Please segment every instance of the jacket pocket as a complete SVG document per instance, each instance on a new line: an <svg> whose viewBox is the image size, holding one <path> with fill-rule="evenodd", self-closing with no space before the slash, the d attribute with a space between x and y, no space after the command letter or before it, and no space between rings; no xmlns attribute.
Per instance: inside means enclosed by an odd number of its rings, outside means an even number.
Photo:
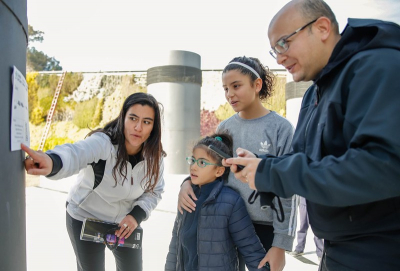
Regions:
<svg viewBox="0 0 400 271"><path fill-rule="evenodd" d="M393 215L399 215L400 196L395 198L391 198L384 200L370 203L366 204L351 206L349 208L349 220L361 225L375 221L379 218L384 219L385 217L389 217Z"/></svg>

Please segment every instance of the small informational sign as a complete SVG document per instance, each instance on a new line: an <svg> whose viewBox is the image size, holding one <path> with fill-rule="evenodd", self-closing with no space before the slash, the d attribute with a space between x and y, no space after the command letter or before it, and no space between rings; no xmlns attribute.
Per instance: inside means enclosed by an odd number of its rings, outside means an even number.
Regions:
<svg viewBox="0 0 400 271"><path fill-rule="evenodd" d="M28 104L28 86L25 78L21 72L14 66L13 68L12 81L13 88L11 110L11 151L19 150L21 149L20 145L22 143L30 147L29 117Z"/></svg>

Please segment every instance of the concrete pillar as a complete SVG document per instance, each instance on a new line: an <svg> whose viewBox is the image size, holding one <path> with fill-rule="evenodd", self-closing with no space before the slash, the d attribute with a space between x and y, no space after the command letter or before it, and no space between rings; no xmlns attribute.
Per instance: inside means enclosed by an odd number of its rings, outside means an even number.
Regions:
<svg viewBox="0 0 400 271"><path fill-rule="evenodd" d="M0 5L0 94L1 95L0 104L1 111L0 118L0 155L0 245L0 270L9 271L19 271L27 269L26 256L26 226L25 191L25 171L23 167L23 155L21 151L11 151L10 129L11 117L12 85L11 79L14 65L24 76L26 73L26 53L28 36L27 17L27 0L1 0Z"/></svg>
<svg viewBox="0 0 400 271"><path fill-rule="evenodd" d="M296 82L292 81L287 83L285 88L286 110L286 117L293 125L295 128L297 125L298 117L300 110L301 105L303 96L307 89L311 86L312 82L313 81L303 82Z"/></svg>
<svg viewBox="0 0 400 271"><path fill-rule="evenodd" d="M194 142L200 138L200 100L202 79L201 66L201 56L193 52L173 50L166 55L164 59L160 59L160 65L148 69L147 74L147 91L155 97L164 106L164 117L162 141L164 149L167 153L167 157L165 161L165 173L174 174L187 174L189 168L184 158L190 154Z"/></svg>

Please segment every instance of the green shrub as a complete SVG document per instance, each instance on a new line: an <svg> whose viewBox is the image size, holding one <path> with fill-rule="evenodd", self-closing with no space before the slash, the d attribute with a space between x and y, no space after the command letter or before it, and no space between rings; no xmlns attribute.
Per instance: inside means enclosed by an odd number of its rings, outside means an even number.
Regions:
<svg viewBox="0 0 400 271"><path fill-rule="evenodd" d="M39 85L39 88L47 88L51 89L55 91L56 88L58 84L59 79L59 75L55 74L41 74L36 77L37 84Z"/></svg>
<svg viewBox="0 0 400 271"><path fill-rule="evenodd" d="M43 114L43 110L42 108L38 106L33 109L30 115L30 120L32 124L37 125L45 121Z"/></svg>
<svg viewBox="0 0 400 271"><path fill-rule="evenodd" d="M53 98L52 96L49 96L45 97L41 99L40 98L39 105L42 109L44 113L45 114L47 115L52 103Z"/></svg>
<svg viewBox="0 0 400 271"><path fill-rule="evenodd" d="M39 87L35 79L37 78L38 73L28 72L26 75L26 79L28 87L28 104L29 116L31 116L33 110L38 104L38 91Z"/></svg>
<svg viewBox="0 0 400 271"><path fill-rule="evenodd" d="M77 73L69 72L71 73L67 73L63 82L63 86L62 87L60 96L68 96L71 94L78 88L81 83L83 79L83 74L81 73Z"/></svg>
<svg viewBox="0 0 400 271"><path fill-rule="evenodd" d="M276 76L275 80L274 90L273 94L267 101L263 102L263 106L271 110L275 111L282 116L286 117L286 108L285 91L286 77L278 76Z"/></svg>
<svg viewBox="0 0 400 271"><path fill-rule="evenodd" d="M136 75L134 74L131 75L130 84L132 84L132 85L137 83L136 80Z"/></svg>
<svg viewBox="0 0 400 271"><path fill-rule="evenodd" d="M100 88L104 89L104 95L107 96L111 95L115 90L116 90L117 86L121 84L122 78L124 76L118 75L104 75L101 79L100 84Z"/></svg>
<svg viewBox="0 0 400 271"><path fill-rule="evenodd" d="M39 101L44 98L47 97L51 97L51 99L54 95L55 91L53 88L53 90L48 87L43 87L45 88L39 88L37 92L38 99Z"/></svg>
<svg viewBox="0 0 400 271"><path fill-rule="evenodd" d="M84 76L80 73L67 73L65 77L61 91L58 98L54 114L52 119L59 121L69 119L70 111L74 110L75 103L74 101L64 102L64 97L67 96L75 90L79 86ZM43 109L44 114L47 114L53 100L56 89L59 81L61 77L61 74L57 75L41 74L36 77L36 81L38 86L37 95L38 103Z"/></svg>
<svg viewBox="0 0 400 271"><path fill-rule="evenodd" d="M98 103L98 99L97 98L93 98L93 99L79 103L76 105L73 119L73 122L77 127L82 128L89 128L92 123L93 116L95 115L96 108Z"/></svg>
<svg viewBox="0 0 400 271"><path fill-rule="evenodd" d="M223 105L220 105L218 109L214 112L217 119L221 121L226 119L234 115L235 113L235 111L233 110L231 105L227 102Z"/></svg>
<svg viewBox="0 0 400 271"><path fill-rule="evenodd" d="M67 143L73 143L75 142L71 139L67 137L50 137L46 139L43 149L44 152L48 150L49 150L53 149L56 145L59 145Z"/></svg>
<svg viewBox="0 0 400 271"><path fill-rule="evenodd" d="M94 128L98 126L99 126L100 123L102 119L102 115L104 103L104 98L100 98L98 101L95 111L90 127Z"/></svg>

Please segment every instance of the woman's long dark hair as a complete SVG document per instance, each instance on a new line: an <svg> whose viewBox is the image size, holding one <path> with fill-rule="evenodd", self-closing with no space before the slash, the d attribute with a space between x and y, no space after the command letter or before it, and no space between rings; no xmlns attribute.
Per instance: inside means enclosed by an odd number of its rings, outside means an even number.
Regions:
<svg viewBox="0 0 400 271"><path fill-rule="evenodd" d="M113 169L113 176L117 185L117 180L116 176L117 172L125 179L127 179L127 161L129 161L129 156L125 145L124 126L126 114L130 107L136 104L145 105L153 108L155 114L153 128L148 139L143 143L142 152L143 158L146 162L146 174L144 179L147 179L144 188L149 191L153 191L158 181L160 175L161 165L160 166L161 157L166 155L162 147L161 138L161 130L162 105L150 94L139 92L133 94L126 98L118 117L106 124L104 128L100 128L89 133L88 136L89 136L96 132L102 132L106 134L110 137L112 144L117 145L117 161Z"/></svg>

